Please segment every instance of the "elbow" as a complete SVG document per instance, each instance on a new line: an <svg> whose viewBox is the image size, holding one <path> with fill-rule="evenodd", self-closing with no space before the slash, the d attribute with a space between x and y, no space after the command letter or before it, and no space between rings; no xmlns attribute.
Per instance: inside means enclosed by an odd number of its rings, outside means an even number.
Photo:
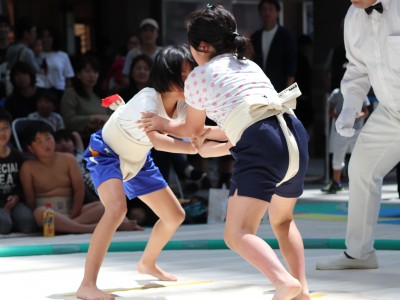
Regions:
<svg viewBox="0 0 400 300"><path fill-rule="evenodd" d="M159 140L155 139L152 139L151 141L154 149L158 151L163 151L165 150L162 144Z"/></svg>

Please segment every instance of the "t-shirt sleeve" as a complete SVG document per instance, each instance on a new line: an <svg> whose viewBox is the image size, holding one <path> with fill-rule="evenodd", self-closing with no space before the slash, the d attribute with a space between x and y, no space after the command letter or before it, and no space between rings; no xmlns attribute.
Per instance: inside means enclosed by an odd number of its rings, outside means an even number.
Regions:
<svg viewBox="0 0 400 300"><path fill-rule="evenodd" d="M158 104L157 106L158 97L157 93L153 90L147 89L149 90L144 91L141 93L140 102L140 110L143 112L150 112L154 113L159 114ZM135 101L135 99L132 100Z"/></svg>
<svg viewBox="0 0 400 300"><path fill-rule="evenodd" d="M64 62L64 73L63 75L67 78L71 78L75 76L74 70L72 66L71 62L67 53L61 52L63 56Z"/></svg>

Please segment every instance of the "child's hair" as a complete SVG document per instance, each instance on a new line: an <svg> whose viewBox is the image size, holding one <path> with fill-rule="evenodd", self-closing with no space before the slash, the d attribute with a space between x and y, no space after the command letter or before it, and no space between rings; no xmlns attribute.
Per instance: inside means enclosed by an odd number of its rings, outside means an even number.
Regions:
<svg viewBox="0 0 400 300"><path fill-rule="evenodd" d="M180 86L183 90L184 86L184 81L181 74L182 72L182 66L185 61L193 68L196 66L196 62L194 60L190 52L188 47L185 45L177 45L175 46L167 46L162 49L157 55L154 61L154 63L149 76L149 86L153 88L160 93L166 92L170 91L173 85Z"/></svg>
<svg viewBox="0 0 400 300"><path fill-rule="evenodd" d="M70 130L64 129L59 129L61 130L57 130L54 134L54 136L56 143L57 143L62 140L69 141L67 140L71 140L75 146L76 142L76 141Z"/></svg>
<svg viewBox="0 0 400 300"><path fill-rule="evenodd" d="M39 96L38 99L43 98L47 99L55 105L55 107L57 107L59 103L59 99L57 95L50 89L44 89L39 92Z"/></svg>
<svg viewBox="0 0 400 300"><path fill-rule="evenodd" d="M11 115L4 107L0 107L0 121L4 121L9 123L10 125L12 124L12 120L13 120Z"/></svg>
<svg viewBox="0 0 400 300"><path fill-rule="evenodd" d="M53 135L54 131L50 124L49 124L44 121L34 121L24 128L22 134L23 147L24 149L28 146L32 144L32 143L35 139L38 133L49 133Z"/></svg>
<svg viewBox="0 0 400 300"><path fill-rule="evenodd" d="M60 45L59 38L57 37L61 36L51 27L46 25L39 28L38 37L38 38L43 39L43 35L46 30L52 38L52 50L55 51L61 50Z"/></svg>
<svg viewBox="0 0 400 300"><path fill-rule="evenodd" d="M272 4L279 13L281 9L281 8L280 4L278 0L261 0L258 5L258 11L260 12L263 5L266 3Z"/></svg>
<svg viewBox="0 0 400 300"><path fill-rule="evenodd" d="M253 54L253 49L250 40L237 32L237 25L233 15L221 5L212 5L208 4L206 8L196 10L189 14L186 20L186 25L189 44L195 49L200 52L199 47L201 41L202 41L211 45L215 48L217 55L228 53L232 53L236 55L238 59L251 58Z"/></svg>
<svg viewBox="0 0 400 300"><path fill-rule="evenodd" d="M18 73L28 74L30 77L30 84L31 86L35 86L36 82L36 73L28 63L23 61L19 61L15 63L11 69L10 74L10 80L12 84L15 88L16 85L15 80L15 75Z"/></svg>
<svg viewBox="0 0 400 300"><path fill-rule="evenodd" d="M15 38L18 40L23 38L25 32L29 31L36 26L29 17L25 16L23 16L16 20L14 31L15 33Z"/></svg>

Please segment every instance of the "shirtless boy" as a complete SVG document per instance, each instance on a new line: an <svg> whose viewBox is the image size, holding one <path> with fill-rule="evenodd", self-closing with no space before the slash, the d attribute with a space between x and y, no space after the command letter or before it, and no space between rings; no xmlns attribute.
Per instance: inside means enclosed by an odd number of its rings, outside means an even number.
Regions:
<svg viewBox="0 0 400 300"><path fill-rule="evenodd" d="M66 153L55 152L55 141L52 133L52 129L45 123L39 123L30 126L24 131L23 138L28 151L34 154L35 158L24 162L21 168L20 176L26 198L26 203L34 212L34 216L37 223L41 228L43 225L43 212L47 202L52 203L52 207L55 212L55 231L61 233L92 233L104 212L104 207L100 201L96 201L88 204L83 205L84 195L84 184L79 166L73 155ZM133 221L128 221L126 218L119 228L121 230L137 230L142 229Z"/></svg>

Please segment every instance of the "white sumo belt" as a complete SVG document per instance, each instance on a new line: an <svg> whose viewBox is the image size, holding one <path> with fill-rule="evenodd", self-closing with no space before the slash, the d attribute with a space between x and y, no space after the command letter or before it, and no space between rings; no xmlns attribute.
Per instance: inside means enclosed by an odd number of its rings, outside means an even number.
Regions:
<svg viewBox="0 0 400 300"><path fill-rule="evenodd" d="M119 156L120 163L120 167L123 177L123 181L127 181L134 177L141 169L146 161L148 152L152 147L152 143L141 142L136 140L127 133L121 126L118 120L119 113L124 106L119 106L111 116L104 126L102 132L103 139L106 144L111 147L114 152Z"/></svg>
<svg viewBox="0 0 400 300"><path fill-rule="evenodd" d="M295 116L293 111L296 107L296 98L300 96L301 92L296 82L278 94L274 94L263 96L246 97L241 104L229 113L222 127L233 146L238 142L243 132L251 125L261 120L272 116L276 116L279 122L287 143L289 156L289 163L287 172L282 181L277 184L278 186L287 181L297 174L299 167L299 151L297 143L292 133L289 129L283 116L284 112Z"/></svg>

